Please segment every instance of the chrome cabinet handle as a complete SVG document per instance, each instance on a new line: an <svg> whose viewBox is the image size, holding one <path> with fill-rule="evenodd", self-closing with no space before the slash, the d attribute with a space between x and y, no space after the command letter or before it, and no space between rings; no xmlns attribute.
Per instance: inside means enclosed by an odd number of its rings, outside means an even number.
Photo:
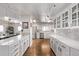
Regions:
<svg viewBox="0 0 79 59"><path fill-rule="evenodd" d="M67 48L66 47L62 45L63 48Z"/></svg>
<svg viewBox="0 0 79 59"><path fill-rule="evenodd" d="M59 47L58 48L58 49L61 53L62 49Z"/></svg>

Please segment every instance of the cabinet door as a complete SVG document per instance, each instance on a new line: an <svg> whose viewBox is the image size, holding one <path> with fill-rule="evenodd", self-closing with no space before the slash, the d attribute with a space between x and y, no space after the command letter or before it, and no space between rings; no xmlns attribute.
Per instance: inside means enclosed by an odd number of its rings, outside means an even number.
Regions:
<svg viewBox="0 0 79 59"><path fill-rule="evenodd" d="M55 42L54 38L52 38L53 40L52 48L55 54Z"/></svg>
<svg viewBox="0 0 79 59"><path fill-rule="evenodd" d="M52 38L50 38L50 46L52 49Z"/></svg>
<svg viewBox="0 0 79 59"><path fill-rule="evenodd" d="M54 43L53 48L56 55L58 55L58 49L59 41L55 40Z"/></svg>
<svg viewBox="0 0 79 59"><path fill-rule="evenodd" d="M7 50L9 49L8 46L0 45L0 56L8 56L9 52L8 54L9 51Z"/></svg>
<svg viewBox="0 0 79 59"><path fill-rule="evenodd" d="M73 56L79 56L79 50L71 48L71 50L70 55Z"/></svg>
<svg viewBox="0 0 79 59"><path fill-rule="evenodd" d="M61 42L60 42L57 48L57 55L60 56L69 56L69 47L64 44Z"/></svg>
<svg viewBox="0 0 79 59"><path fill-rule="evenodd" d="M64 56L69 56L69 47L66 45L62 43L61 44L61 55Z"/></svg>

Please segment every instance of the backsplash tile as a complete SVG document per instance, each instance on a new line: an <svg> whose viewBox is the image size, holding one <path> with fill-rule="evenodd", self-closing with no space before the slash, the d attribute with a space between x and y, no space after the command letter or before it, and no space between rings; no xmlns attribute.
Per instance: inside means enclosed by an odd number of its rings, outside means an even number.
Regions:
<svg viewBox="0 0 79 59"><path fill-rule="evenodd" d="M75 28L73 29L58 29L56 30L56 34L57 34L64 37L75 40L79 41L79 28Z"/></svg>

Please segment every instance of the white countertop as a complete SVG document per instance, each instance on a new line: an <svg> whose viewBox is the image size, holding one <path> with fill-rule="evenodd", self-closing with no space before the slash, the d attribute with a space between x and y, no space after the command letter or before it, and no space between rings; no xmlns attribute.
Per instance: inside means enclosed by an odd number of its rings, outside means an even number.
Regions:
<svg viewBox="0 0 79 59"><path fill-rule="evenodd" d="M74 40L67 38L54 34L51 34L53 35L49 35L54 38L55 38L61 42L67 45L68 46L79 50L79 41Z"/></svg>

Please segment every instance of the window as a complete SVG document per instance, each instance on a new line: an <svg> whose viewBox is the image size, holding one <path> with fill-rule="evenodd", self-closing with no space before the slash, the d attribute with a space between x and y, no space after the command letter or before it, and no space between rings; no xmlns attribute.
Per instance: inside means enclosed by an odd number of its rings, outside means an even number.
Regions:
<svg viewBox="0 0 79 59"><path fill-rule="evenodd" d="M44 31L50 31L51 29L51 27L49 26L43 26L42 29Z"/></svg>
<svg viewBox="0 0 79 59"><path fill-rule="evenodd" d="M0 25L0 32L3 32L4 30L4 29L3 25Z"/></svg>

